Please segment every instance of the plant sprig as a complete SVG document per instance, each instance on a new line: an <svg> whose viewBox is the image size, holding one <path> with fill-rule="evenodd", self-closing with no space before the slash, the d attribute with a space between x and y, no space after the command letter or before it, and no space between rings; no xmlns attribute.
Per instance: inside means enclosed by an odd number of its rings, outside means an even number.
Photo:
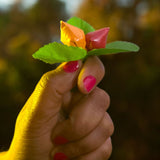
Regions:
<svg viewBox="0 0 160 160"><path fill-rule="evenodd" d="M72 29L66 28L66 25L64 31L62 27L61 28L61 40L64 44L56 42L53 42L46 45L42 47L36 52L33 55L34 58L50 64L65 62L80 60L92 55L97 55L95 56L103 55L114 54L122 52L135 52L139 51L139 46L133 43L129 42L121 41L117 41L106 44L105 48L94 48L91 50L84 49L83 47L77 45L82 45L76 40L79 40L77 36L77 30L81 31L80 34L84 34L81 40L84 44L85 39L85 35L91 32L94 32L95 30L92 26L85 21L81 19L76 17L73 17L67 21L67 23L63 22L67 25L70 25L67 27L72 27ZM63 35L63 39L62 41L62 37ZM75 28L75 33L74 31ZM71 45L73 46L68 46Z"/></svg>

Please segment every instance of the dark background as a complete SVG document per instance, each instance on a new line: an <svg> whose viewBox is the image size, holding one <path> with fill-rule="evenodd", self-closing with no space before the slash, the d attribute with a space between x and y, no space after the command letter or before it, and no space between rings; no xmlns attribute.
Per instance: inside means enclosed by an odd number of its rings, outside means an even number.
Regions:
<svg viewBox="0 0 160 160"><path fill-rule="evenodd" d="M102 56L100 57L104 64L106 69L106 74L99 86L108 92L111 97L111 103L109 111L115 125L115 132L112 137L113 143L113 153L110 160L159 160L160 158L160 104L160 0L84 0L78 7L74 13L69 13L65 8L65 3L57 0L38 0L35 4L28 8L24 8L22 4L22 0L18 0L6 10L2 7L0 2L0 150L7 150L10 144L13 135L15 122L17 115L34 88L43 73L55 68L55 66L45 64L32 58L32 54L40 47L52 41L59 41L59 20L68 20L73 14L87 21L97 29L108 26L111 28L107 42L118 40L124 40L133 42L139 45L142 49L137 53L127 53L109 56Z"/></svg>

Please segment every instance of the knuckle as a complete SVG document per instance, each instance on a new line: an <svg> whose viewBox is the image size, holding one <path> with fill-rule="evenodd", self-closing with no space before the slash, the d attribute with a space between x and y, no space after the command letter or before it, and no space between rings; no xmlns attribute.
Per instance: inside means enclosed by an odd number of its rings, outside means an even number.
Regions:
<svg viewBox="0 0 160 160"><path fill-rule="evenodd" d="M107 93L103 90L97 87L94 91L93 94L94 97L99 100L101 106L106 107L104 108L108 108L110 103L110 98L108 94L109 93Z"/></svg>
<svg viewBox="0 0 160 160"><path fill-rule="evenodd" d="M87 132L89 127L88 126L87 120L86 122L84 119L78 120L74 119L74 117L70 116L68 120L69 121L69 125L73 133L74 133L72 138L75 139L83 137Z"/></svg>
<svg viewBox="0 0 160 160"><path fill-rule="evenodd" d="M110 137L114 132L114 127L113 122L110 122L109 124L108 131Z"/></svg>
<svg viewBox="0 0 160 160"><path fill-rule="evenodd" d="M84 154L85 153L89 150L89 146L88 143L84 143L86 144L82 143L78 142L80 141L76 142L78 141L71 143L64 146L61 146L59 150L60 151L64 152L65 153L69 156L69 158L73 159L74 158Z"/></svg>
<svg viewBox="0 0 160 160"><path fill-rule="evenodd" d="M80 148L74 145L71 144L67 144L69 145L62 147L65 149L63 150L65 154L66 152L67 154L69 157L69 158L73 158L80 155L81 153L81 152Z"/></svg>
<svg viewBox="0 0 160 160"><path fill-rule="evenodd" d="M55 77L50 75L52 75L51 72L47 72L43 74L40 81L41 83L41 85L45 86L49 86L53 84L54 78ZM52 73L53 73L53 72L52 71Z"/></svg>
<svg viewBox="0 0 160 160"><path fill-rule="evenodd" d="M56 70L52 70L54 71L50 71L43 74L40 80L38 87L38 89L42 90L44 89L48 89L48 93L50 91L56 98L60 98L62 96L60 92L57 90L56 80L55 73L56 75Z"/></svg>
<svg viewBox="0 0 160 160"><path fill-rule="evenodd" d="M106 138L112 135L114 131L114 125L111 119L109 118L111 117L105 117L102 127L102 136Z"/></svg>
<svg viewBox="0 0 160 160"><path fill-rule="evenodd" d="M106 113L108 118L107 117L107 121L106 119L107 123L106 121L107 125L108 135L111 136L113 134L114 130L114 126L113 122L108 113Z"/></svg>
<svg viewBox="0 0 160 160"><path fill-rule="evenodd" d="M114 132L114 126L113 121L111 121L110 126L110 137Z"/></svg>
<svg viewBox="0 0 160 160"><path fill-rule="evenodd" d="M101 150L102 155L101 153L102 156L103 157L101 158L106 160L107 158L108 160L111 155L112 151L112 145L111 140L109 137L103 146Z"/></svg>
<svg viewBox="0 0 160 160"><path fill-rule="evenodd" d="M70 154L70 158L74 158L84 154L87 152L88 152L89 148L88 144L83 144L75 143L72 147L70 151L72 151L68 154Z"/></svg>
<svg viewBox="0 0 160 160"><path fill-rule="evenodd" d="M89 141L85 141L87 142L78 143L78 146L82 154L87 153L85 152L89 152L93 150L94 147L95 149L94 144L94 143Z"/></svg>
<svg viewBox="0 0 160 160"><path fill-rule="evenodd" d="M48 87L49 81L50 83L49 72L45 73L44 73L41 78L39 84L41 88L45 88L47 85Z"/></svg>

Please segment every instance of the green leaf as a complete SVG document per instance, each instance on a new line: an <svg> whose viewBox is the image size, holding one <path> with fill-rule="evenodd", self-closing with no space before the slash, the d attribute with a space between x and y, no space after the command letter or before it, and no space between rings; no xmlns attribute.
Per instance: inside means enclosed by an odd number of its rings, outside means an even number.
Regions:
<svg viewBox="0 0 160 160"><path fill-rule="evenodd" d="M38 51L33 54L33 57L36 59L42 60L44 62L52 64L57 63L72 61L73 61L85 58L87 54L87 51L83 49L78 47L68 46L62 44L60 43L54 42L52 43L48 43L50 44L46 45L38 50Z"/></svg>
<svg viewBox="0 0 160 160"><path fill-rule="evenodd" d="M106 45L107 50L108 49L113 49L111 48L118 49L120 49L128 52L132 51L130 52L135 52L139 51L139 46L135 44L130 42L120 41L117 41L110 43Z"/></svg>
<svg viewBox="0 0 160 160"><path fill-rule="evenodd" d="M130 42L120 41L116 41L111 43L110 43L106 45L106 48L96 49L94 49L88 52L88 55L98 55L96 56L100 55L109 54L114 54L122 52L135 52L139 51L139 46L138 46L135 44Z"/></svg>
<svg viewBox="0 0 160 160"><path fill-rule="evenodd" d="M83 30L86 35L88 32L92 32L96 30L89 24L85 21L77 17L73 17L71 18L66 22L68 23L79 28Z"/></svg>

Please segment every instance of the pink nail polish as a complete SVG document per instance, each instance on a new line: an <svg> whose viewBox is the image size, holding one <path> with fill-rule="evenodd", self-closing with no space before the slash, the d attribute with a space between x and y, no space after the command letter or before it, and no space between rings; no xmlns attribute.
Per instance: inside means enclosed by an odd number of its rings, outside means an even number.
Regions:
<svg viewBox="0 0 160 160"><path fill-rule="evenodd" d="M54 140L54 144L56 145L60 145L65 144L69 141L67 139L61 136L56 137Z"/></svg>
<svg viewBox="0 0 160 160"><path fill-rule="evenodd" d="M56 153L54 156L54 160L68 160L68 157L63 153Z"/></svg>
<svg viewBox="0 0 160 160"><path fill-rule="evenodd" d="M67 63L63 66L63 70L66 72L71 73L76 71L79 67L78 61L72 61Z"/></svg>
<svg viewBox="0 0 160 160"><path fill-rule="evenodd" d="M85 77L84 81L83 79L84 86L87 91L87 92L91 91L91 90L94 86L96 83L96 78L94 76L88 75L90 76Z"/></svg>

